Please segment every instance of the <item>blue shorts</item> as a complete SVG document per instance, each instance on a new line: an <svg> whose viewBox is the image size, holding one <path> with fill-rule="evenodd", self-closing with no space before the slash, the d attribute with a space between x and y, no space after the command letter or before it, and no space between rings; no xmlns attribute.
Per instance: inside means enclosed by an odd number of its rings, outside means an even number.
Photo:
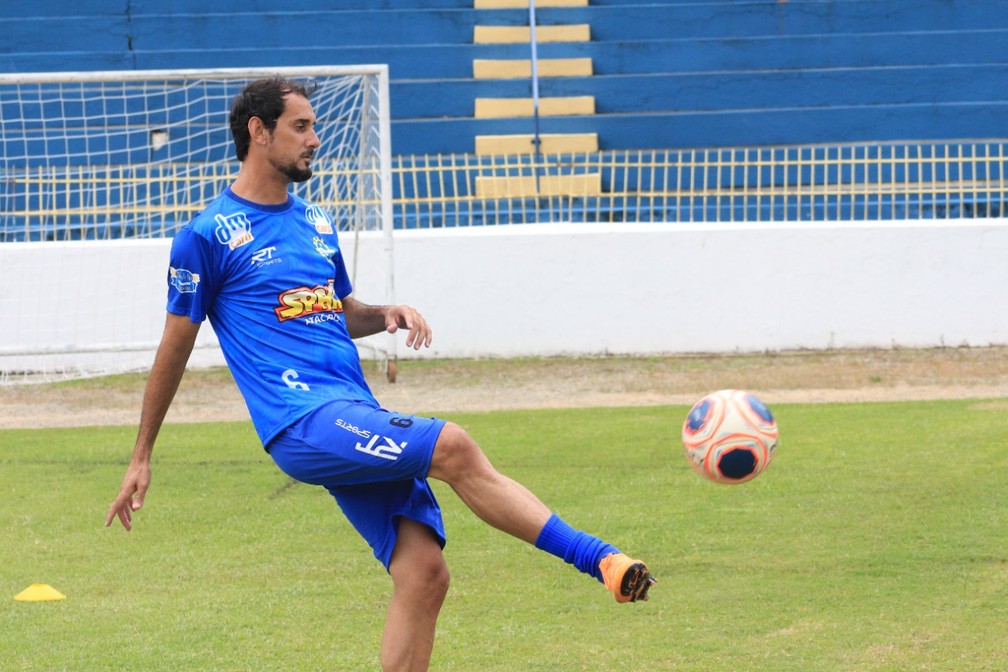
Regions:
<svg viewBox="0 0 1008 672"><path fill-rule="evenodd" d="M297 421L272 440L267 449L273 460L282 471L298 481L327 488L351 523L370 545L376 558L388 569L397 536L399 517L405 517L427 525L436 535L442 548L446 542L441 510L426 479L435 444L446 421L400 414L360 403L337 401L325 404Z"/></svg>

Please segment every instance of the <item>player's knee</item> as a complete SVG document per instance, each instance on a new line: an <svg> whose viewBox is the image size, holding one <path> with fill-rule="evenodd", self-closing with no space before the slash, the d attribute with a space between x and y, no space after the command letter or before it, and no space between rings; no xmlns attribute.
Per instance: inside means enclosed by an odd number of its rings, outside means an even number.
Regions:
<svg viewBox="0 0 1008 672"><path fill-rule="evenodd" d="M419 599L430 601L432 606L439 607L448 591L450 583L450 573L444 556L440 553L432 553L414 554L409 558L409 562L393 564L390 571L394 584L398 590L402 590L410 594L423 597Z"/></svg>
<svg viewBox="0 0 1008 672"><path fill-rule="evenodd" d="M432 598L438 605L442 602L448 591L450 584L450 573L447 565L442 556L439 562L431 563L422 569L423 575L423 583L430 592Z"/></svg>
<svg viewBox="0 0 1008 672"><path fill-rule="evenodd" d="M431 477L451 483L467 476L473 475L483 468L489 468L489 463L477 444L461 427L454 423L448 422L444 427L436 443L429 473Z"/></svg>

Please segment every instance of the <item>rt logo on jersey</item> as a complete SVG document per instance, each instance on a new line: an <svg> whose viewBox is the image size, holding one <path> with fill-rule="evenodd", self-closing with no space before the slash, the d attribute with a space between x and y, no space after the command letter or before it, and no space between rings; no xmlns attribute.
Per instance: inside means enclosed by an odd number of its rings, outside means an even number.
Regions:
<svg viewBox="0 0 1008 672"><path fill-rule="evenodd" d="M276 246L268 246L252 253L251 258L251 262L253 265L258 264L265 264L273 261L273 255L276 250Z"/></svg>
<svg viewBox="0 0 1008 672"><path fill-rule="evenodd" d="M298 380L299 375L294 369L286 369L281 375L281 379L289 388L297 390L306 391L310 390L308 385Z"/></svg>
<svg viewBox="0 0 1008 672"><path fill-rule="evenodd" d="M391 438L387 437L382 437L376 434L372 435L368 443L364 444L357 442L355 449L358 451L369 454L382 459L393 461L397 460L406 447L407 442L397 443Z"/></svg>

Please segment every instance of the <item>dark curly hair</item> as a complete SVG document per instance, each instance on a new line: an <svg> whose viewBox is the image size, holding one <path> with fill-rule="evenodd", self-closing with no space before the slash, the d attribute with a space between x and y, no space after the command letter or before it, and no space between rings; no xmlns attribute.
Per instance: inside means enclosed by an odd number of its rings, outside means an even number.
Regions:
<svg viewBox="0 0 1008 672"><path fill-rule="evenodd" d="M315 90L314 86L310 88L299 82L277 75L256 80L249 83L233 98L229 118L230 129L234 141L237 159L243 162L247 155L251 140L248 128L248 121L254 116L262 120L267 130L271 132L275 129L277 121L285 109L284 97L290 94L298 95L308 99Z"/></svg>

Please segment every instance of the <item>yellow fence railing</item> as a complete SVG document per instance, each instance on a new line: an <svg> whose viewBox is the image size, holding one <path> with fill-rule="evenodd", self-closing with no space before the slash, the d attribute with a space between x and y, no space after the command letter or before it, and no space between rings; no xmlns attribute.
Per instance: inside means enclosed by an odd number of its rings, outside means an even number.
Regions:
<svg viewBox="0 0 1008 672"><path fill-rule="evenodd" d="M436 228L547 222L710 222L831 221L1001 217L1006 199L1007 140L705 149L604 151L581 154L485 156L469 155L395 156L392 167L393 211L396 228ZM170 236L236 177L237 163L149 164L118 166L38 167L0 174L0 241L92 239ZM360 166L320 162L303 195L346 219L346 208L376 207L377 195L357 185L382 183L371 171L362 181Z"/></svg>

